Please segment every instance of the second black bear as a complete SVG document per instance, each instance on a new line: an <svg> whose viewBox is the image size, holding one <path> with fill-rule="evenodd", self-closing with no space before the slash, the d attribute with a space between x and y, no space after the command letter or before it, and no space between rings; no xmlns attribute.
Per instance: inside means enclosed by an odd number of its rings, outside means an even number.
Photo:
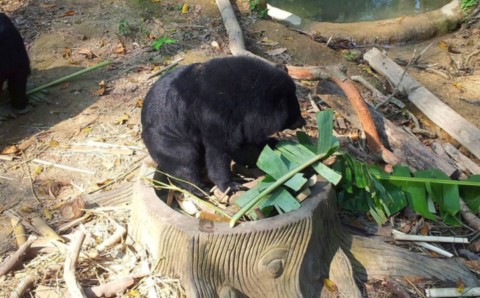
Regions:
<svg viewBox="0 0 480 298"><path fill-rule="evenodd" d="M26 94L27 78L30 73L30 65L28 56L22 37L9 18L4 14L0 12L0 91L5 81L7 81L12 107L19 109L23 109L27 107L28 103L28 98Z"/></svg>
<svg viewBox="0 0 480 298"><path fill-rule="evenodd" d="M304 125L305 121L301 115L294 82L286 72L256 58L244 57L225 57L180 67L160 78L147 93L142 109L141 120L143 128L142 137L150 155L162 171L193 184L202 189L206 189L206 184L202 178L202 173L206 168L209 179L223 192L229 188L235 192L240 186L232 181L230 166L232 160L243 147L262 146L272 141L269 137L274 133L286 129L295 129ZM199 191L187 183L179 184L196 195L202 195Z"/></svg>

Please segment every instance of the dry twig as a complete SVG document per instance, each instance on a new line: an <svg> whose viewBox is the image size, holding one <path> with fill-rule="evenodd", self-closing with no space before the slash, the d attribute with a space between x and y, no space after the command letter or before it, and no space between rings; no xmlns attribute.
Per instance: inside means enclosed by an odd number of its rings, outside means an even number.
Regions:
<svg viewBox="0 0 480 298"><path fill-rule="evenodd" d="M374 96L383 101L388 97L385 95L376 88L365 79L364 77L360 76L351 76L351 79L356 82L360 83L365 87L371 91ZM405 104L401 101L394 97L389 98L390 102L394 104L401 109L405 108Z"/></svg>
<svg viewBox="0 0 480 298"><path fill-rule="evenodd" d="M69 294L73 298L87 298L87 297L78 283L75 276L76 263L80 252L83 241L85 237L85 233L80 230L77 230L74 235L65 260L64 267L64 279L68 289Z"/></svg>
<svg viewBox="0 0 480 298"><path fill-rule="evenodd" d="M78 172L88 174L94 174L95 172L90 170L80 169L64 165L38 159L34 159L30 161L34 163L41 164L51 166L58 168L75 172Z"/></svg>
<svg viewBox="0 0 480 298"><path fill-rule="evenodd" d="M17 286L11 293L9 297L10 298L19 298L24 297L25 292L31 287L32 287L36 280L34 279L36 278L31 275L28 275L20 281L20 282Z"/></svg>
<svg viewBox="0 0 480 298"><path fill-rule="evenodd" d="M28 239L22 246L20 246L16 252L5 260L0 266L0 276L6 275L8 273L22 262L24 255L26 251L30 246L37 238L37 237L32 235Z"/></svg>
<svg viewBox="0 0 480 298"><path fill-rule="evenodd" d="M456 237L430 236L416 235L405 234L401 232L396 230L392 230L393 238L396 240L417 241L439 242L452 243L461 243L465 244L469 243L468 238Z"/></svg>
<svg viewBox="0 0 480 298"><path fill-rule="evenodd" d="M106 250L109 247L121 241L126 234L126 229L122 226L120 224L116 224L116 230L113 235L112 235L106 239L96 247L97 252L102 252Z"/></svg>
<svg viewBox="0 0 480 298"><path fill-rule="evenodd" d="M171 64L152 74L147 77L147 81L148 80L165 72L178 65L178 63L182 61L185 58L179 58L175 60L171 63Z"/></svg>
<svg viewBox="0 0 480 298"><path fill-rule="evenodd" d="M399 87L402 83L404 77L412 63L415 58L416 54L416 48L413 53L411 58L405 68L399 80L398 85L397 83L392 93L385 99L374 107L377 109L381 106L389 102L391 98L393 98L398 92Z"/></svg>
<svg viewBox="0 0 480 298"><path fill-rule="evenodd" d="M439 254L449 258L453 257L453 254L438 247L425 242L415 242L416 245L423 247Z"/></svg>
<svg viewBox="0 0 480 298"><path fill-rule="evenodd" d="M131 286L135 284L136 279L143 278L149 274L141 274L135 275L127 276L114 280L102 285L97 286L90 288L84 288L84 292L88 298L109 297L116 297L118 293L122 293Z"/></svg>

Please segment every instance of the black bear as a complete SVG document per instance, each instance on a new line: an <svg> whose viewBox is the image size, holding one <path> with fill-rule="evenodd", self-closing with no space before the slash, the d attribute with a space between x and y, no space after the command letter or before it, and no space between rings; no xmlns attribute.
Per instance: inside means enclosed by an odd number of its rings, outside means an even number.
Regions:
<svg viewBox="0 0 480 298"><path fill-rule="evenodd" d="M7 81L12 107L19 109L23 109L27 107L28 102L28 98L26 94L27 78L30 73L30 65L28 56L22 37L9 18L4 14L0 12L0 91L5 81Z"/></svg>
<svg viewBox="0 0 480 298"><path fill-rule="evenodd" d="M243 56L212 59L204 63L197 63L180 67L160 78L147 93L142 109L141 120L143 128L142 137L150 155L158 165L160 170L190 183L179 183L182 187L197 195L202 195L191 183L204 190L207 186L201 176L206 168L208 177L224 193L228 188L233 191L237 191L240 185L232 181L230 163L237 156L242 156L241 151L245 148L257 147L272 143L271 134L286 129L297 129L305 124L295 92L296 88L292 79L285 71L255 58Z"/></svg>

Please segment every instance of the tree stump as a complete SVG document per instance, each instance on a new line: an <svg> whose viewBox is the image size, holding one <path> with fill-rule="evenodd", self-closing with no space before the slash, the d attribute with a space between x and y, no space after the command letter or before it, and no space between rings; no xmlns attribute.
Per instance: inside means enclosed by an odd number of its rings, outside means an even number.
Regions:
<svg viewBox="0 0 480 298"><path fill-rule="evenodd" d="M318 184L312 187L312 195L304 201L298 210L266 219L241 223L232 229L226 224L196 219L173 210L158 198L150 182L157 167L146 162L141 168L140 177L133 187L132 213L129 232L134 240L146 246L155 262L155 273L179 278L189 297L362 297L355 280L365 281L370 278L401 277L431 279L455 284L460 281L467 287L480 285L479 281L464 265L462 259L444 259L427 257L387 243L374 237L353 236L343 229L337 214L335 193L329 184ZM325 279L329 279L335 285L328 288L324 286Z"/></svg>
<svg viewBox="0 0 480 298"><path fill-rule="evenodd" d="M324 279L329 278L337 284L338 291L331 292L349 297L361 297L355 284L352 269L349 260L338 245L334 247L328 244L328 235L339 225L335 205L335 195L329 184L319 184L312 188L312 197L305 200L301 208L295 211L258 221L241 223L232 229L226 223L204 221L184 215L172 209L156 196L155 192L146 179L139 179L134 187L130 233L135 240L145 245L156 262L155 270L161 274L180 278L188 297L319 297L322 292ZM154 168L143 167L142 174L149 178L153 176ZM330 268L334 264L343 268L337 273L329 277Z"/></svg>

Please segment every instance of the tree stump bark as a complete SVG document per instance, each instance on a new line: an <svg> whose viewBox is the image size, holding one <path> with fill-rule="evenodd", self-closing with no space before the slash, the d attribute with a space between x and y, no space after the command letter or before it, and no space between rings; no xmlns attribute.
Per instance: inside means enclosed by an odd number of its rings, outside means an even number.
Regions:
<svg viewBox="0 0 480 298"><path fill-rule="evenodd" d="M362 297L355 280L365 281L371 278L397 277L424 278L454 283L460 281L467 287L478 286L480 281L464 266L462 259L448 259L430 258L384 242L374 237L352 236L343 229L337 214L335 193L329 184L318 184L312 187L312 196L303 201L300 209L270 218L252 222L244 222L231 229L227 224L196 219L182 214L172 209L158 198L150 184L157 165L144 164L140 171L140 177L133 187L132 213L129 232L134 240L146 246L155 262L155 273L179 278L189 297ZM324 286L325 279L329 279L335 286L328 288Z"/></svg>

